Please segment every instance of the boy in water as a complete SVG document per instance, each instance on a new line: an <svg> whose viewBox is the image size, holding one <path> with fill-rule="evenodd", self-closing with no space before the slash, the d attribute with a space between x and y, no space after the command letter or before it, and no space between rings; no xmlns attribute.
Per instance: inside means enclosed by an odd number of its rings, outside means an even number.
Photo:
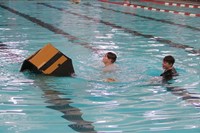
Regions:
<svg viewBox="0 0 200 133"><path fill-rule="evenodd" d="M72 3L78 4L82 1L80 0L70 0L72 1Z"/></svg>
<svg viewBox="0 0 200 133"><path fill-rule="evenodd" d="M105 65L103 69L104 72L111 72L116 70L116 65L114 64L117 58L116 54L111 52L109 52L105 54L102 60L102 61L104 64Z"/></svg>
<svg viewBox="0 0 200 133"><path fill-rule="evenodd" d="M102 61L104 64L103 72L112 72L116 71L117 68L115 64L114 64L117 58L116 54L112 52L109 52L105 54L102 60ZM106 82L112 82L116 81L116 80L112 78L108 78L107 77Z"/></svg>
<svg viewBox="0 0 200 133"><path fill-rule="evenodd" d="M163 59L162 66L164 70L164 71L160 76L164 77L163 78L163 80L168 81L166 80L170 80L174 77L172 76L178 76L178 74L174 67L173 66L175 62L175 60L173 56L169 55L167 57L166 55Z"/></svg>
<svg viewBox="0 0 200 133"><path fill-rule="evenodd" d="M187 102L192 104L196 106L196 107L200 107L200 98L198 93L191 93L187 91L188 90L180 87L174 86L166 86L167 90L172 92L172 94L176 95L181 96L182 100L186 100ZM165 57L164 57L163 61L162 66L164 70L164 72L159 76L162 76L164 81L172 80L173 76L177 76L179 75L173 66L174 62L175 64L175 60L172 55L171 57L170 55Z"/></svg>
<svg viewBox="0 0 200 133"><path fill-rule="evenodd" d="M130 1L128 0L124 0L124 4L130 4Z"/></svg>

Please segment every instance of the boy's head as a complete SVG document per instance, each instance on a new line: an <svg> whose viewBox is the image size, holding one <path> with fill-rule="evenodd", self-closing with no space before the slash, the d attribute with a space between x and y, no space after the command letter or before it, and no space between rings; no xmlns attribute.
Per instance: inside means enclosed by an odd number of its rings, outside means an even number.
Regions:
<svg viewBox="0 0 200 133"><path fill-rule="evenodd" d="M115 62L117 58L116 54L112 52L109 52L105 54L103 58L103 63L106 64L111 64Z"/></svg>
<svg viewBox="0 0 200 133"><path fill-rule="evenodd" d="M163 59L163 61L162 65L163 69L167 70L172 68L174 63L175 63L175 60L173 56L169 55L167 57L166 55Z"/></svg>
<svg viewBox="0 0 200 133"><path fill-rule="evenodd" d="M82 1L80 0L72 0L73 3L78 4Z"/></svg>

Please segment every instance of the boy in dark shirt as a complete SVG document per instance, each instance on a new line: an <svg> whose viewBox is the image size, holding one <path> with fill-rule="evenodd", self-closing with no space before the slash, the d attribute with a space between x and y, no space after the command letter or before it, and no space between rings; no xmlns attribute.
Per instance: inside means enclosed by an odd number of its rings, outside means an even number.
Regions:
<svg viewBox="0 0 200 133"><path fill-rule="evenodd" d="M187 102L192 104L199 108L200 106L200 98L198 93L191 93L186 89L176 86L169 86L169 83L166 87L168 91L170 91L175 95L181 96L182 100L186 100ZM174 67L173 66L174 62L175 64L175 59L171 56L170 55L165 57L164 56L162 66L164 70L164 71L160 76L164 77L163 78L164 83L168 82L167 81L172 79L174 75L175 76L178 76L178 74Z"/></svg>
<svg viewBox="0 0 200 133"><path fill-rule="evenodd" d="M173 56L169 55L167 57L166 55L163 59L162 66L164 70L164 71L160 76L164 77L163 78L163 80L167 81L172 79L174 75L175 76L178 76L178 74L174 67L173 66L175 62L175 60Z"/></svg>

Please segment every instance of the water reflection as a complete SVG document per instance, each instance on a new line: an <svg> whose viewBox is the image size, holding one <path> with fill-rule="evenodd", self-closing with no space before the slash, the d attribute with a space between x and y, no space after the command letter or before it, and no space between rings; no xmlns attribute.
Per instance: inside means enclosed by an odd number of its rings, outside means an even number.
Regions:
<svg viewBox="0 0 200 133"><path fill-rule="evenodd" d="M71 99L69 98L63 98L59 96L62 95L67 95L61 92L57 91L56 86L55 88L47 84L44 79L35 81L35 84L40 87L40 88L44 93L44 97L49 100L46 101L46 103L48 103L53 104L46 107L52 109L53 109L63 113L64 115L61 117L71 122L73 122L74 123L67 126L71 127L74 130L78 132L83 132L96 133L96 132L93 125L92 126L92 122L84 120L82 117L83 114L79 108L74 107L69 104L71 104L73 103Z"/></svg>
<svg viewBox="0 0 200 133"><path fill-rule="evenodd" d="M156 86L156 85L161 87L161 86L166 88L166 90L170 92L174 95L178 96L183 100L184 100L188 103L194 105L196 107L200 107L200 94L198 93L192 93L187 90L189 89L186 89L183 87L173 85L172 81L173 82L177 82L175 81L179 79L167 80L163 80L162 77L155 77L150 80L150 83L147 84L147 86Z"/></svg>
<svg viewBox="0 0 200 133"><path fill-rule="evenodd" d="M173 94L177 96L180 96L182 100L184 100L193 105L196 107L200 107L200 94L196 93L191 93L186 89L176 86L166 86L167 90L168 91L169 91Z"/></svg>
<svg viewBox="0 0 200 133"><path fill-rule="evenodd" d="M7 46L1 42L0 43L0 50L5 49L7 49Z"/></svg>
<svg viewBox="0 0 200 133"><path fill-rule="evenodd" d="M11 63L9 62L13 63L16 62L20 62L22 57L20 55L19 57L20 51L19 49L13 49L6 44L0 41L0 56L1 54L0 58L1 60L7 63L7 62Z"/></svg>

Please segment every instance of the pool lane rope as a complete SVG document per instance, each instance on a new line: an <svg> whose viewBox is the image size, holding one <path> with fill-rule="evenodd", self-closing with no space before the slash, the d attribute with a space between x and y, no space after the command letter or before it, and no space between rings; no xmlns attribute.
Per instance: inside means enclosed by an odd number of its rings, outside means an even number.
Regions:
<svg viewBox="0 0 200 133"><path fill-rule="evenodd" d="M187 12L182 12L171 10L162 9L156 8L145 6L133 4L125 4L122 2L111 2L104 0L100 0L98 1L103 2L111 4L123 5L123 6L135 8L141 8L141 9L153 11L164 12L176 14L188 16L195 17L200 17L200 14L191 13Z"/></svg>
<svg viewBox="0 0 200 133"><path fill-rule="evenodd" d="M200 8L200 5L191 4L187 3L183 3L169 2L162 1L156 0L139 0L142 2L150 2L163 5L168 6L182 7L187 8Z"/></svg>

